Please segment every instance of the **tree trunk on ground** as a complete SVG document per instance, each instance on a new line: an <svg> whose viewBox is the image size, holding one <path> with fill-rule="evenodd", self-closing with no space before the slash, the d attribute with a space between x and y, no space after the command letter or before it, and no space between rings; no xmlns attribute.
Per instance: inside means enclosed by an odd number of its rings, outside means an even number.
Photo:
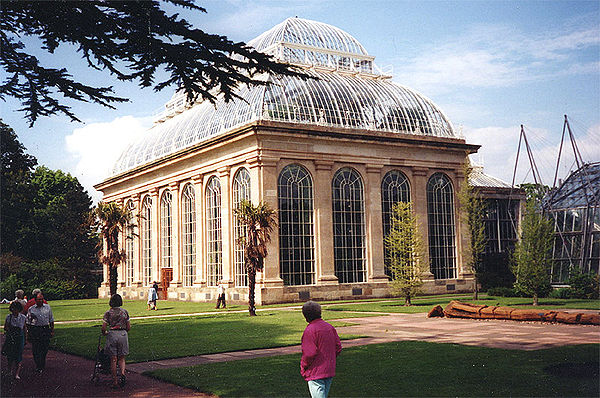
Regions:
<svg viewBox="0 0 600 398"><path fill-rule="evenodd" d="M255 293L256 273L255 268L251 266L249 267L248 268L248 273L249 295L249 315L252 316L256 316L255 299Z"/></svg>
<svg viewBox="0 0 600 398"><path fill-rule="evenodd" d="M403 305L407 306L411 306L412 305L411 300L411 296L409 295L405 297L405 304Z"/></svg>

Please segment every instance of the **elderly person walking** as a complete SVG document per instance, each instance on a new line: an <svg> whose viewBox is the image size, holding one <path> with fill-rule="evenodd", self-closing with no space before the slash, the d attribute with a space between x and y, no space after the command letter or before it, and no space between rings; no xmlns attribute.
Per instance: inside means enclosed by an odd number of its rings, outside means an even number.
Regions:
<svg viewBox="0 0 600 398"><path fill-rule="evenodd" d="M35 305L28 309L27 318L27 325L28 339L32 345L32 351L37 372L42 373L45 368L46 358L49 346L50 339L54 334L54 320L51 308L45 301L42 293L38 293L35 297Z"/></svg>
<svg viewBox="0 0 600 398"><path fill-rule="evenodd" d="M21 304L22 308L22 312L25 316L27 312L25 308L25 307L27 303L27 300L25 300L24 295L24 291L21 289L15 291L15 299L12 301L17 301Z"/></svg>
<svg viewBox="0 0 600 398"><path fill-rule="evenodd" d="M128 311L120 307L123 305L122 297L118 294L114 294L110 299L109 304L111 308L103 315L102 333L107 335L106 341L105 352L111 356L111 372L113 380L112 388L115 389L125 384L125 356L129 353L128 336L128 332L131 328ZM117 378L117 361L120 368L120 373L119 378Z"/></svg>
<svg viewBox="0 0 600 398"><path fill-rule="evenodd" d="M312 398L325 398L328 396L333 377L335 376L336 362L336 358L342 350L340 339L334 327L321 319L321 306L317 303L313 301L307 301L302 308L302 312L308 324L302 336L302 356L300 366L301 374L308 383L309 390Z"/></svg>

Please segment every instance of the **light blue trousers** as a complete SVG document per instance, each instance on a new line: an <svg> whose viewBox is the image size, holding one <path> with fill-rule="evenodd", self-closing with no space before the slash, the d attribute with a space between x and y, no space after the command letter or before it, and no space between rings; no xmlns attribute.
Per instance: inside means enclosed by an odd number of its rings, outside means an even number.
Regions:
<svg viewBox="0 0 600 398"><path fill-rule="evenodd" d="M310 393L312 398L327 398L331 385L333 377L328 378L313 380L308 381L308 385Z"/></svg>

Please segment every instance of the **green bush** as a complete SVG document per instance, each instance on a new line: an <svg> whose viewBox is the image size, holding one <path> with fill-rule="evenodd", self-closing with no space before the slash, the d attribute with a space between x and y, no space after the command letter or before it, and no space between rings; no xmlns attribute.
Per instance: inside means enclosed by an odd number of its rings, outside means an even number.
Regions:
<svg viewBox="0 0 600 398"><path fill-rule="evenodd" d="M5 279L0 282L0 298L6 298L10 300L15 298L14 292L19 289L22 288L23 284L21 280L15 274L11 274Z"/></svg>
<svg viewBox="0 0 600 398"><path fill-rule="evenodd" d="M569 285L570 294L571 298L590 299L598 299L599 297L600 284L598 276L592 273L584 273L578 268L576 267L571 270L569 278L567 282Z"/></svg>
<svg viewBox="0 0 600 398"><path fill-rule="evenodd" d="M567 288L559 288L552 290L552 291L549 295L550 298L564 299L568 299L571 298L571 289Z"/></svg>
<svg viewBox="0 0 600 398"><path fill-rule="evenodd" d="M507 297L522 297L516 289L502 286L500 287L489 288L487 292L488 296Z"/></svg>

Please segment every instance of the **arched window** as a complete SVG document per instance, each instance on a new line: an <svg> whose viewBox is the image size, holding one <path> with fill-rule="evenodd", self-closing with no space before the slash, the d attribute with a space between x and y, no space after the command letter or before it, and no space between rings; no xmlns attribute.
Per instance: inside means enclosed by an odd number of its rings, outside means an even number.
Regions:
<svg viewBox="0 0 600 398"><path fill-rule="evenodd" d="M294 164L285 167L280 173L278 183L279 221L280 267L280 273L285 285L304 285L313 284L315 280L314 273L314 238L313 215L313 185L310 175L306 169L299 165Z"/></svg>
<svg viewBox="0 0 600 398"><path fill-rule="evenodd" d="M248 282L244 256L244 250L243 246L239 241L239 237L245 237L247 230L245 225L241 224L238 219L234 216L234 267L235 273L234 280L236 286L247 286ZM247 169L241 167L236 173L233 182L232 192L233 194L233 209L237 208L242 200L250 201L250 175Z"/></svg>
<svg viewBox="0 0 600 398"><path fill-rule="evenodd" d="M335 273L340 283L347 283L362 282L366 280L364 244L364 234L365 228L364 215L363 183L359 173L352 168L342 168L336 172L332 182L332 192L334 235L334 257Z"/></svg>
<svg viewBox="0 0 600 398"><path fill-rule="evenodd" d="M399 202L410 202L410 189L407 177L400 170L390 170L384 177L382 181L381 191L382 203L382 215L384 239L388 236L391 228L392 211L393 205ZM385 271L386 275L391 276L389 268L389 255L386 247L384 250Z"/></svg>
<svg viewBox="0 0 600 398"><path fill-rule="evenodd" d="M206 240L207 270L207 286L217 286L222 278L222 246L221 223L221 191L220 182L218 178L214 176L208 180L206 191Z"/></svg>
<svg viewBox="0 0 600 398"><path fill-rule="evenodd" d="M143 201L142 207L141 226L142 256L142 265L143 281L145 285L150 285L153 277L152 274L152 238L151 234L152 200L149 196L146 196Z"/></svg>
<svg viewBox="0 0 600 398"><path fill-rule="evenodd" d="M182 223L181 221L182 241L182 272L183 286L192 286L196 272L196 224L195 195L194 186L191 184L187 184L182 191L181 213Z"/></svg>
<svg viewBox="0 0 600 398"><path fill-rule="evenodd" d="M160 211L161 211L160 218L161 248L161 267L172 267L172 196L170 191L165 191L162 196L161 200Z"/></svg>
<svg viewBox="0 0 600 398"><path fill-rule="evenodd" d="M135 230L134 232L135 225L134 218L135 206L134 202L131 200L127 202L126 208L129 212L131 216L131 220L126 227L126 240L125 244L126 252L126 286L132 286L134 278L135 260L134 242Z"/></svg>
<svg viewBox="0 0 600 398"><path fill-rule="evenodd" d="M453 200L453 188L450 180L444 173L436 173L430 177L427 186L427 195L430 265L431 271L436 279L447 279L456 278L455 249L454 201Z"/></svg>

